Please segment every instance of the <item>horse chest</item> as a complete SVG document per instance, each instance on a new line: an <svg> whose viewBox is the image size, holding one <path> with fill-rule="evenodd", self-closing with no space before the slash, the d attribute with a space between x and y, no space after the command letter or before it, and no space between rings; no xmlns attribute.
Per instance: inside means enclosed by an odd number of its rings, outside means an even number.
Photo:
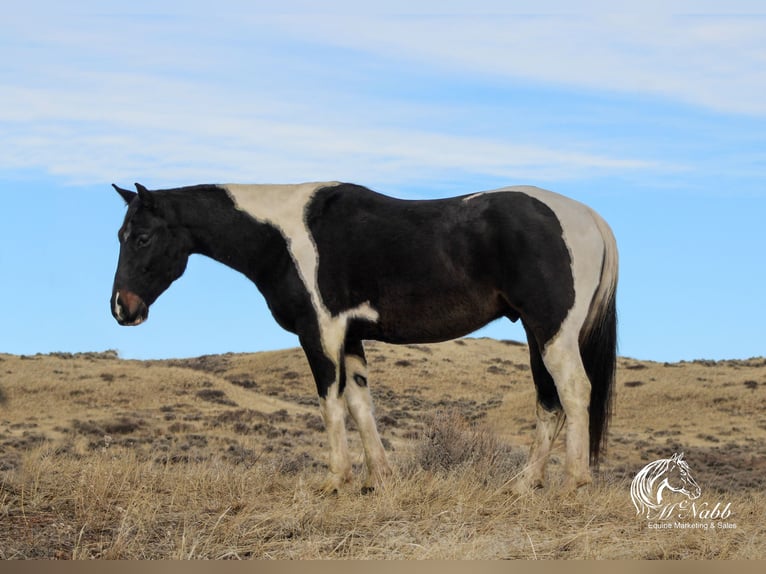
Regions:
<svg viewBox="0 0 766 574"><path fill-rule="evenodd" d="M232 184L224 186L238 209L245 212L256 220L273 226L283 235L292 261L310 299L319 327L321 342L327 354L332 357L339 355L350 319L359 318L373 322L378 319L378 313L366 302L337 313L330 313L320 291L318 278L319 256L317 246L305 220L306 207L319 189L337 185L334 181L329 183L311 183L295 185L244 185Z"/></svg>

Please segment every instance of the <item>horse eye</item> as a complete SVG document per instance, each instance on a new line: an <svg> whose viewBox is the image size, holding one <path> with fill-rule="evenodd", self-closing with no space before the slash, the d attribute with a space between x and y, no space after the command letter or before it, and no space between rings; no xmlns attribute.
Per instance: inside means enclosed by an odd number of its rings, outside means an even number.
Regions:
<svg viewBox="0 0 766 574"><path fill-rule="evenodd" d="M136 239L136 247L141 248L146 247L151 241L151 236L147 234L140 234Z"/></svg>

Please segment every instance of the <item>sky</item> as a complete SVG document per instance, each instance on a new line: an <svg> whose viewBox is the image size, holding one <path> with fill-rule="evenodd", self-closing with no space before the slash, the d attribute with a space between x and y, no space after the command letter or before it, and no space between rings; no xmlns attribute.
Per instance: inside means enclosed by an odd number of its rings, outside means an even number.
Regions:
<svg viewBox="0 0 766 574"><path fill-rule="evenodd" d="M104 2L27 0L4 7L0 30L0 352L20 354L117 350L121 357L147 359L297 347L297 338L277 327L257 289L244 276L200 256L193 256L185 274L152 307L148 323L131 328L117 326L108 309L119 246L116 234L126 209L109 184L141 183L152 189L204 183L290 183L331 180L354 182L400 198L436 198L519 184L543 186L591 205L612 225L620 249L619 335L620 355L656 361L743 358L766 355L766 264L766 6L762 2L650 1L623 12L609 2L542 2L437 0L375 3L333 1ZM522 328L503 319L475 335L524 341Z"/></svg>

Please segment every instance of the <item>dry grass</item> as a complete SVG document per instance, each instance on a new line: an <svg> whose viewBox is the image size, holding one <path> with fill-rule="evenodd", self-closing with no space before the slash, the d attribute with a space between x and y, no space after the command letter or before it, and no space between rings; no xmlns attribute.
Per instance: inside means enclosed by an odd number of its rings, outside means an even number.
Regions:
<svg viewBox="0 0 766 574"><path fill-rule="evenodd" d="M664 364L620 359L618 398L609 451L593 486L568 496L559 493L561 446L555 451L547 488L523 499L510 494L507 483L522 466L533 423L533 391L523 346L488 340L466 340L425 347L370 346L368 353L380 427L396 470L385 490L361 497L361 477L337 496L323 497L317 494L325 470L324 439L308 370L300 350L155 362L121 361L113 353L0 358L0 558L236 559L241 558L467 558L766 558L764 471L766 464L766 360ZM731 502L736 530L654 530L636 516L628 494L631 478L648 461L671 454L682 449L706 495ZM361 471L361 449L352 431L352 448Z"/></svg>

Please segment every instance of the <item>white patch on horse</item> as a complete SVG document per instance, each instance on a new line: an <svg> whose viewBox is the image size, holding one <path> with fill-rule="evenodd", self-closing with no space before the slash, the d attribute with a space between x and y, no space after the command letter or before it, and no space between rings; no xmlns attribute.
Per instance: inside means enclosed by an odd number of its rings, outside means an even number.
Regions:
<svg viewBox="0 0 766 574"><path fill-rule="evenodd" d="M124 318L123 317L123 310L119 300L119 291L116 291L114 299L114 315L120 319Z"/></svg>
<svg viewBox="0 0 766 574"><path fill-rule="evenodd" d="M320 398L320 412L324 421L328 437L330 450L329 471L329 476L323 488L327 493L339 489L342 484L350 481L352 476L352 466L350 460L346 433L345 416L346 411L343 399L338 396L338 383L334 383L328 390L326 398Z"/></svg>
<svg viewBox="0 0 766 574"><path fill-rule="evenodd" d="M132 231L131 225L129 222L124 228L122 232L122 236L121 238L123 242L126 242L130 236Z"/></svg>
<svg viewBox="0 0 766 574"><path fill-rule="evenodd" d="M378 312L366 302L333 316L326 307L318 287L318 274L319 256L316 245L305 220L305 209L318 189L339 185L339 182L292 184L257 185L228 184L222 186L228 193L239 210L244 211L257 220L271 225L277 228L286 240L289 251L299 274L310 297L318 318L323 348L327 356L339 365L341 351L345 338L347 326L350 319L358 318L373 322L378 321Z"/></svg>

